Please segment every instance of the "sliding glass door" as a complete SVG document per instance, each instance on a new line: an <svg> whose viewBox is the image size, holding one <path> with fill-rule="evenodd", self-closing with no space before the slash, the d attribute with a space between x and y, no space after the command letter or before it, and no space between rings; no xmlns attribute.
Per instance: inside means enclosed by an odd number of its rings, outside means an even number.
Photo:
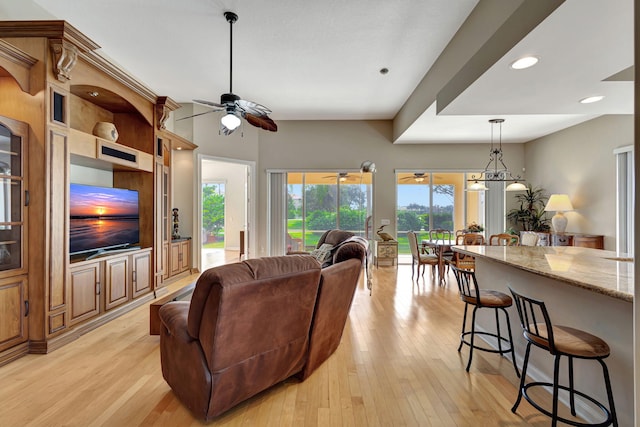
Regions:
<svg viewBox="0 0 640 427"><path fill-rule="evenodd" d="M410 254L406 236L407 231L413 231L417 233L419 238L428 238L429 230L442 229L453 231L464 229L469 224L473 223L482 224L484 220L484 192L465 191L466 187L467 173L463 172L396 172L397 204L396 210L397 232L400 254Z"/></svg>
<svg viewBox="0 0 640 427"><path fill-rule="evenodd" d="M338 229L347 230L363 236L367 234L366 225L371 223L370 219L371 213L372 177L370 173L350 172L287 172L287 224L286 249L290 251L303 250L307 251L313 249L324 231L331 229Z"/></svg>

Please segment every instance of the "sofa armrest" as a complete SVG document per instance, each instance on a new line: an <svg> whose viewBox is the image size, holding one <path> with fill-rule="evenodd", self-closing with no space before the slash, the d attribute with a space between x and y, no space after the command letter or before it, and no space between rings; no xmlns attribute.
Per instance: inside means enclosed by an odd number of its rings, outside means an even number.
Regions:
<svg viewBox="0 0 640 427"><path fill-rule="evenodd" d="M367 249L362 245L358 243L354 242L349 242L340 246L335 253L333 260L333 264L339 263L352 258L358 259L362 262L365 258Z"/></svg>
<svg viewBox="0 0 640 427"><path fill-rule="evenodd" d="M166 329L167 334L175 337L185 342L189 342L195 339L188 334L187 322L190 302L186 301L174 301L163 305L159 310L159 314L162 325L162 327Z"/></svg>
<svg viewBox="0 0 640 427"><path fill-rule="evenodd" d="M160 342L160 353L162 373L164 378L171 387L178 398L197 416L205 420L208 416L212 383L212 378L207 365L207 361L199 341L188 334L187 322L190 303L185 301L175 301L163 305L159 311L161 321Z"/></svg>

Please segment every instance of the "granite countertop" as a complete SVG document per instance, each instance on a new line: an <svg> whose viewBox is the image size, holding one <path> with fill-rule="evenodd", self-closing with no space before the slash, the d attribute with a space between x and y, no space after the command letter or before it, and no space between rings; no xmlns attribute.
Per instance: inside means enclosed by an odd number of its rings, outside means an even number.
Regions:
<svg viewBox="0 0 640 427"><path fill-rule="evenodd" d="M629 302L633 302L634 287L634 266L633 259L624 254L603 250L568 246L564 247L520 246L454 246L453 250L474 256L486 258L512 266L516 268L558 280L576 286Z"/></svg>

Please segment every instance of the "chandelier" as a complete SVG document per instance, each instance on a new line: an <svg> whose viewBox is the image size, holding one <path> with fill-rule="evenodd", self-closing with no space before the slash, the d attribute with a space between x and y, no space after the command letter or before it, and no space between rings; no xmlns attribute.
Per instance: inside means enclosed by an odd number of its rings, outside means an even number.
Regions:
<svg viewBox="0 0 640 427"><path fill-rule="evenodd" d="M520 181L523 181L520 175L514 176L508 169L503 161L502 142L502 124L505 119L490 119L491 127L491 144L489 160L484 170L477 175L472 175L468 180L469 184L466 190L475 191L489 190L484 183L489 182L510 182L505 191L519 191L526 190L526 186ZM499 140L497 148L494 144L494 128L496 124L499 126Z"/></svg>

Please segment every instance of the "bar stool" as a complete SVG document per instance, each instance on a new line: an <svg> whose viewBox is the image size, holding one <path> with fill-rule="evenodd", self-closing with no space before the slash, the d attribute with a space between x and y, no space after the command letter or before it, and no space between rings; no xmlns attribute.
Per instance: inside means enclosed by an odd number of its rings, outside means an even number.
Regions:
<svg viewBox="0 0 640 427"><path fill-rule="evenodd" d="M512 361L517 376L520 377L519 371L516 365L513 342L509 317L505 309L512 305L512 299L508 294L493 290L481 290L478 285L474 270L460 268L452 264L451 266L457 281L461 300L465 303L465 308L458 352L459 352L464 344L470 346L470 352L466 370L468 373L471 363L474 349L494 353L502 354L511 353ZM487 308L494 309L495 315L497 333L483 331L479 332L475 330L476 311L481 308ZM475 343L475 335L487 336L497 338L498 349L491 348L480 346ZM508 339L502 336L500 330L499 311L503 312L505 316L508 330ZM467 314L469 305L474 305L470 331L466 331L466 326ZM503 349L503 344L509 345ZM470 336L470 341L465 338Z"/></svg>
<svg viewBox="0 0 640 427"><path fill-rule="evenodd" d="M611 425L618 426L609 374L607 367L603 360L611 354L608 344L600 338L586 332L566 326L552 326L549 315L544 302L521 295L510 288L511 293L515 301L525 339L528 341L525 355L517 400L512 408L514 414L523 397L538 410L552 419L552 426L556 426L558 421L571 425L580 427L587 426L596 426L603 427ZM609 404L609 409L592 397L574 389L573 364L573 358L593 360L597 360L602 367ZM589 401L598 407L606 418L603 422L593 424L583 423L558 416L558 400L559 388L569 392L571 414L576 417L575 402L575 394ZM550 352L554 357L554 383L537 382L533 381L525 384L528 361L532 344ZM543 408L527 394L530 387L553 387L553 407L551 412ZM560 356L568 356L569 380L569 386L558 385Z"/></svg>

